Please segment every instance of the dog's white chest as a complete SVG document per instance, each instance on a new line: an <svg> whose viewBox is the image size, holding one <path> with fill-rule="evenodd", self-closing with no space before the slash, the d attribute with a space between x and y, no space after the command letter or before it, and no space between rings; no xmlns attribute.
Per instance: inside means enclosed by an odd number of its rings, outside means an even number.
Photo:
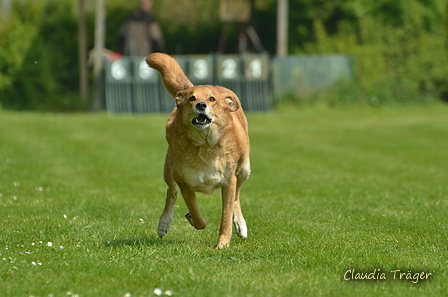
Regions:
<svg viewBox="0 0 448 297"><path fill-rule="evenodd" d="M221 186L225 183L226 179L225 174L225 166L226 162L222 162L217 158L206 164L199 162L195 164L190 164L184 167L183 173L183 177L186 182L192 190L203 193L207 194L211 194L216 188Z"/></svg>

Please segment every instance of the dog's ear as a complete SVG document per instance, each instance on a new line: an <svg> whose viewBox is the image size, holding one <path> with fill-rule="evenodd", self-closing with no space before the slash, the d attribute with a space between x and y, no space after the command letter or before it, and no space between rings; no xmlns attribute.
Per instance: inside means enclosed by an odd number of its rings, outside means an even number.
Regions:
<svg viewBox="0 0 448 297"><path fill-rule="evenodd" d="M219 86L215 86L218 90L223 98L225 99L225 102L229 107L230 112L234 112L238 110L240 107L240 102L236 94L232 91L224 87Z"/></svg>
<svg viewBox="0 0 448 297"><path fill-rule="evenodd" d="M233 112L237 111L240 107L239 101L234 98L234 97L230 95L226 95L225 98L226 104L228 104L230 109L230 112Z"/></svg>
<svg viewBox="0 0 448 297"><path fill-rule="evenodd" d="M178 91L175 96L174 99L175 97L175 103L178 108L180 104L184 97L184 92L182 91Z"/></svg>

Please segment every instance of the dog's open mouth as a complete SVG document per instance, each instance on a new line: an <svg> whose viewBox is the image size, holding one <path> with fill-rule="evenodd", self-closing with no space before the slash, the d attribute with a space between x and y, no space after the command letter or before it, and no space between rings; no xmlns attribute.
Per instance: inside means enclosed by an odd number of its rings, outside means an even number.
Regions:
<svg viewBox="0 0 448 297"><path fill-rule="evenodd" d="M208 125L212 123L212 119L206 115L204 114L199 114L197 118L192 119L192 124L197 127L200 128L204 128L208 126Z"/></svg>

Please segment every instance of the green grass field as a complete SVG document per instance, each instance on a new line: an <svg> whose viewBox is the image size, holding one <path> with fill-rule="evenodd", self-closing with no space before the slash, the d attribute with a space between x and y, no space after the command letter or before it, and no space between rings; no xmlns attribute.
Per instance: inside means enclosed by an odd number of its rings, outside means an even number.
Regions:
<svg viewBox="0 0 448 297"><path fill-rule="evenodd" d="M448 296L448 105L377 108L305 109L283 106L273 113L248 115L252 148L252 175L242 189L242 206L249 229L249 238L244 242L234 235L231 246L223 251L212 248L217 240L221 208L219 190L212 196L199 195L199 204L209 227L201 231L194 230L183 216L187 211L183 199L179 199L170 231L161 241L156 235L157 222L163 207L166 188L162 178L163 161L167 145L164 138L164 126L167 115L127 116L112 116L104 114L53 114L0 112L0 296L154 296L154 288L177 296ZM347 280L357 273L384 273L385 280ZM405 277L428 272L428 279L414 283Z"/></svg>

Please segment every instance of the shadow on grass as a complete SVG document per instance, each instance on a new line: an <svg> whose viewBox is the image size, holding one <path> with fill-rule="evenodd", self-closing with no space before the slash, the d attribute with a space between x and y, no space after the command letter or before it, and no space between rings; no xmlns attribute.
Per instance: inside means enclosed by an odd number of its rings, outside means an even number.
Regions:
<svg viewBox="0 0 448 297"><path fill-rule="evenodd" d="M159 238L155 236L151 236L153 237L133 238L118 239L110 240L105 240L104 242L104 246L107 247L121 247L128 246L132 247L143 246L155 246L166 245L179 244L184 242L170 240L166 240Z"/></svg>

